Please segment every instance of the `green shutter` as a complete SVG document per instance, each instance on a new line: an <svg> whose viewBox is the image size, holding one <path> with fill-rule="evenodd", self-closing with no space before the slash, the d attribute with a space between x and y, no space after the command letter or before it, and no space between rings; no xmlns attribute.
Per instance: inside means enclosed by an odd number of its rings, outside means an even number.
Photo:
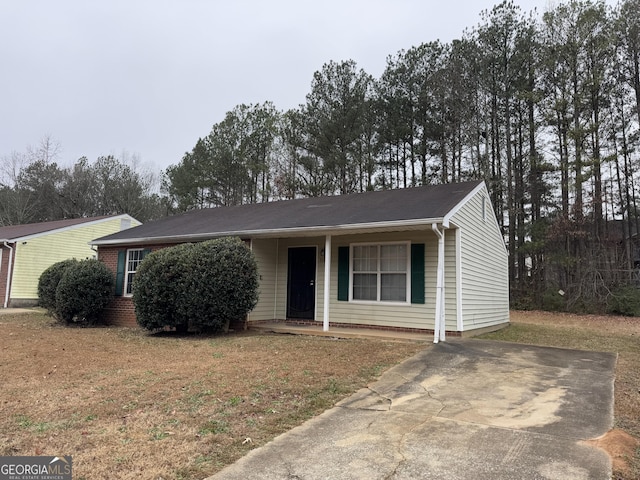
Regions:
<svg viewBox="0 0 640 480"><path fill-rule="evenodd" d="M425 244L411 244L411 303L420 304L425 304Z"/></svg>
<svg viewBox="0 0 640 480"><path fill-rule="evenodd" d="M126 254L126 250L118 251L118 257L116 273L115 292L116 296L123 296L124 278L125 272Z"/></svg>
<svg viewBox="0 0 640 480"><path fill-rule="evenodd" d="M340 301L348 301L349 297L349 246L343 246L338 248L338 294L337 299Z"/></svg>

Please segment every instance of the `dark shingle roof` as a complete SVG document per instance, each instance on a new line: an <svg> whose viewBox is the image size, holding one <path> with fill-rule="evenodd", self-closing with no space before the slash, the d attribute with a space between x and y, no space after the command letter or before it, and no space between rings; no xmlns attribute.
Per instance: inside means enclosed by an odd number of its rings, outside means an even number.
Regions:
<svg viewBox="0 0 640 480"><path fill-rule="evenodd" d="M120 244L144 241L158 242L163 239L175 241L179 239L188 240L227 235L264 235L270 233L282 233L323 228L329 229L347 226L366 225L427 219L442 219L482 182L473 182L370 192L336 196L300 199L236 206L193 210L186 213L165 218L94 240L94 244Z"/></svg>
<svg viewBox="0 0 640 480"><path fill-rule="evenodd" d="M81 218L69 219L54 221L28 224L5 226L0 226L0 240L5 241L12 241L23 237L50 232L56 230L94 221L110 217L107 216L99 216L101 217Z"/></svg>

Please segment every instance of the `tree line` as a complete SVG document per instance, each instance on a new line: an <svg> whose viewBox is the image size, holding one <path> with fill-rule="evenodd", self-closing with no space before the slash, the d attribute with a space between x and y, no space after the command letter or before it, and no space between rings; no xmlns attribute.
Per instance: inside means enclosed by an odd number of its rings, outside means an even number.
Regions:
<svg viewBox="0 0 640 480"><path fill-rule="evenodd" d="M521 307L559 306L575 310L592 310L614 304L620 291L636 282L638 247L636 235L638 228L637 191L640 138L640 0L625 0L611 8L603 1L570 1L556 5L541 15L523 11L509 0L481 13L479 24L448 44L433 40L389 56L381 78L374 78L351 61L329 62L314 74L306 101L297 108L282 113L271 103L237 106L175 165L167 169L163 185L172 205L179 210L268 201L275 199L338 194L480 179L486 182L508 246L512 302Z"/></svg>
<svg viewBox="0 0 640 480"><path fill-rule="evenodd" d="M485 180L508 247L512 305L589 311L612 307L631 286L635 293L638 257L638 172L640 157L640 0L621 0L614 8L599 0L569 0L541 14L526 12L509 0L481 13L479 23L451 42L430 41L388 56L384 72L376 79L351 60L329 62L313 75L310 91L299 107L281 112L272 102L237 106L175 164L163 172L161 195L153 198L159 207L149 217L201 208L453 182L477 179Z"/></svg>
<svg viewBox="0 0 640 480"><path fill-rule="evenodd" d="M14 225L72 218L82 218L126 213L143 222L166 215L169 211L166 199L159 191L159 177L141 165L139 158L124 151L119 158L113 155L102 156L93 161L81 156L70 168L59 165L60 145L50 136L45 136L36 147L28 147L26 152L15 152L3 158L0 170L0 225Z"/></svg>

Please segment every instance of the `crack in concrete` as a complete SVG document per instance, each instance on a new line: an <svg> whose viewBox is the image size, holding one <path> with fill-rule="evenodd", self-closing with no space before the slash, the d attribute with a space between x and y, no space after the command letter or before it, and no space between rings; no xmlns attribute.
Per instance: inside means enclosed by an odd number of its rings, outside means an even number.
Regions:
<svg viewBox="0 0 640 480"><path fill-rule="evenodd" d="M387 402L387 410L391 410L392 405L393 401L392 398L388 397L377 391L374 388L370 387L366 387L367 389L378 397L382 399ZM367 410L366 408L363 410ZM362 409L364 408L359 408Z"/></svg>
<svg viewBox="0 0 640 480"><path fill-rule="evenodd" d="M407 432L403 433L397 443L396 448L396 452L400 455L401 459L397 462L393 470L390 474L386 476L384 480L392 480L397 475L398 471L403 464L407 462L407 457L404 452L406 443L406 439L408 435L412 434L415 430L423 426L429 422L432 416L428 415L424 417L423 421L419 423L410 428Z"/></svg>
<svg viewBox="0 0 640 480"><path fill-rule="evenodd" d="M412 387L418 386L421 391L418 395L424 395L438 403L440 407L436 413L424 416L422 421L412 426L409 430L402 434L398 440L392 443L394 447L396 454L400 457L393 469L389 474L384 477L384 480L391 480L396 477L400 468L409 460L405 453L406 440L408 436L429 422L434 417L438 416L446 407L445 403L441 400L435 397L429 389L413 378L408 378L404 376L396 374L396 376ZM392 411L394 406L394 398L388 394L386 395L377 390L374 386L367 386L366 389L378 398L385 402L388 405L386 411ZM366 425L366 430L369 431L373 426L378 421L374 419ZM357 410L371 410L371 408L363 407L356 407ZM299 477L288 477L292 479L296 479ZM398 393L394 391L390 393Z"/></svg>

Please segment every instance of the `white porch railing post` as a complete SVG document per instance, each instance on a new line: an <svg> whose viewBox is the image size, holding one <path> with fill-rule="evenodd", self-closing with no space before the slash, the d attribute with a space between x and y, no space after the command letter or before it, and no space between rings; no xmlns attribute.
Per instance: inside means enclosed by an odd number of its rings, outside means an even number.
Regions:
<svg viewBox="0 0 640 480"><path fill-rule="evenodd" d="M323 331L329 331L329 306L330 294L331 260L331 236L327 235L325 240L324 257L324 290L323 327Z"/></svg>

